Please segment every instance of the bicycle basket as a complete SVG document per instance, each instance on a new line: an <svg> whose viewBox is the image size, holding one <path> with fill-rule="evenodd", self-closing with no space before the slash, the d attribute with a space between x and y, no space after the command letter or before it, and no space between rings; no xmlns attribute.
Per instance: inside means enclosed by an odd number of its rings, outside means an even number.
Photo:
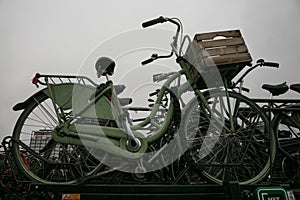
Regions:
<svg viewBox="0 0 300 200"><path fill-rule="evenodd" d="M214 69L217 69L220 73L223 80L228 85L231 81L246 65L251 65L252 59L244 40L241 34L240 30L231 30L227 31L223 31L196 34L194 37L194 40L187 49L186 54L191 65L189 71L193 78L197 83L198 88L202 89L206 87L204 80L200 77L199 70L201 73L209 73L211 66L218 66ZM213 75L211 78L214 79Z"/></svg>

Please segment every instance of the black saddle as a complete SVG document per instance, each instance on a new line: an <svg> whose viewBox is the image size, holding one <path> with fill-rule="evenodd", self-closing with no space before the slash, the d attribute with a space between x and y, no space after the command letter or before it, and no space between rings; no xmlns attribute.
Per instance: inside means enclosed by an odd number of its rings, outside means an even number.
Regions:
<svg viewBox="0 0 300 200"><path fill-rule="evenodd" d="M267 84L263 84L262 88L268 91L274 96L278 96L287 92L289 89L288 84L287 86L286 82L282 82L284 83L273 85Z"/></svg>
<svg viewBox="0 0 300 200"><path fill-rule="evenodd" d="M99 77L109 75L111 76L113 75L115 66L116 66L116 63L111 59L107 57L100 57L97 61L95 65L95 66L97 73L98 78L101 78Z"/></svg>
<svg viewBox="0 0 300 200"><path fill-rule="evenodd" d="M290 84L290 89L299 93L300 93L300 84L292 84L291 86Z"/></svg>

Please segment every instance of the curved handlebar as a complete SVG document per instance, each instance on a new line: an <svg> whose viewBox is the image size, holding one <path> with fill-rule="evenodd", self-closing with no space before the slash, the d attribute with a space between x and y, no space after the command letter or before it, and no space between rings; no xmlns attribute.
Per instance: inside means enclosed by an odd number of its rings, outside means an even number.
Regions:
<svg viewBox="0 0 300 200"><path fill-rule="evenodd" d="M142 65L145 65L150 63L159 58L160 57L156 54L152 54L152 56L148 59L141 62Z"/></svg>
<svg viewBox="0 0 300 200"><path fill-rule="evenodd" d="M268 62L264 62L263 65L264 66L268 67L272 67L279 68L279 63Z"/></svg>
<svg viewBox="0 0 300 200"><path fill-rule="evenodd" d="M157 18L152 20L147 21L143 23L142 22L142 27L145 28L156 24L165 22L168 20L161 16Z"/></svg>
<svg viewBox="0 0 300 200"><path fill-rule="evenodd" d="M176 25L177 27L176 33L174 37L173 36L173 41L171 44L172 49L170 54L169 55L161 56L156 55L158 54L153 54L150 58L142 62L141 64L144 65L148 64L157 59L163 58L167 58L171 57L174 52L177 57L178 55L178 44L179 34L182 27L182 25L179 19L177 18L169 18L161 16L159 17L142 23L142 27L145 28L150 26L155 25L159 23L169 22ZM182 42L181 40L180 42Z"/></svg>
<svg viewBox="0 0 300 200"><path fill-rule="evenodd" d="M264 59L258 59L260 60L256 60L258 61L256 62L258 66L262 66L271 67L279 68L279 63L269 62L265 62Z"/></svg>
<svg viewBox="0 0 300 200"><path fill-rule="evenodd" d="M154 61L154 59L153 58L149 58L149 59L142 61L141 64L144 65L148 64Z"/></svg>
<svg viewBox="0 0 300 200"><path fill-rule="evenodd" d="M157 59L164 58L170 58L173 54L173 52L171 52L171 54L163 56L158 56L158 54L152 54L152 56L148 59L141 62L142 65L145 65L150 63Z"/></svg>
<svg viewBox="0 0 300 200"><path fill-rule="evenodd" d="M252 71L256 68L260 66L271 67L279 68L279 63L271 62L265 62L264 59L259 59L258 61L257 59L256 65L255 65L250 68L232 85L233 88L237 86L237 84L241 83L246 76Z"/></svg>

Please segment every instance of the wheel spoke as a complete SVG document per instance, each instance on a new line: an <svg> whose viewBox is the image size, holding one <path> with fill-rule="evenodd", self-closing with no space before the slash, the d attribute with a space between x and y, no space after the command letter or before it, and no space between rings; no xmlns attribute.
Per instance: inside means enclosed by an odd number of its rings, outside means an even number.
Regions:
<svg viewBox="0 0 300 200"><path fill-rule="evenodd" d="M262 113L258 106L246 98L236 93L228 92L228 96L221 92L211 92L207 98L211 110L215 117L220 119L224 119L224 124L218 135L216 143L209 144L205 144L205 138L210 136L217 128L218 124L210 121L208 126L201 126L201 122L196 126L186 125L188 131L191 127L194 129L204 130L194 138L193 144L190 149L190 154L197 167L199 173L200 173L212 181L220 184L224 181L238 181L242 184L254 183L263 178L269 170L271 161L269 156L272 155L271 159L274 159L275 145L275 140L274 136L269 128L267 117ZM194 109L199 108L197 101L189 113L191 118ZM209 153L205 157L201 156L201 149Z"/></svg>

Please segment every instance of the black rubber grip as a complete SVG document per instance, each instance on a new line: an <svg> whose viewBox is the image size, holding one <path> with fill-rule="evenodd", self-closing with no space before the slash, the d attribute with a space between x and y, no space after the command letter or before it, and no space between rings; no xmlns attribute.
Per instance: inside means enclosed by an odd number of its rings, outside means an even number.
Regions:
<svg viewBox="0 0 300 200"><path fill-rule="evenodd" d="M150 63L154 61L154 59L152 58L150 58L146 60L141 62L142 65L145 65Z"/></svg>
<svg viewBox="0 0 300 200"><path fill-rule="evenodd" d="M161 16L161 17L151 20L150 20L146 22L142 23L142 27L145 28L156 24L165 22L167 20L165 18Z"/></svg>
<svg viewBox="0 0 300 200"><path fill-rule="evenodd" d="M248 88L242 87L242 90L248 93L250 92L250 89Z"/></svg>
<svg viewBox="0 0 300 200"><path fill-rule="evenodd" d="M263 65L268 67L272 67L279 68L279 63L268 62L264 62Z"/></svg>
<svg viewBox="0 0 300 200"><path fill-rule="evenodd" d="M149 94L150 98L151 97L158 94L160 90L158 88L156 91Z"/></svg>

